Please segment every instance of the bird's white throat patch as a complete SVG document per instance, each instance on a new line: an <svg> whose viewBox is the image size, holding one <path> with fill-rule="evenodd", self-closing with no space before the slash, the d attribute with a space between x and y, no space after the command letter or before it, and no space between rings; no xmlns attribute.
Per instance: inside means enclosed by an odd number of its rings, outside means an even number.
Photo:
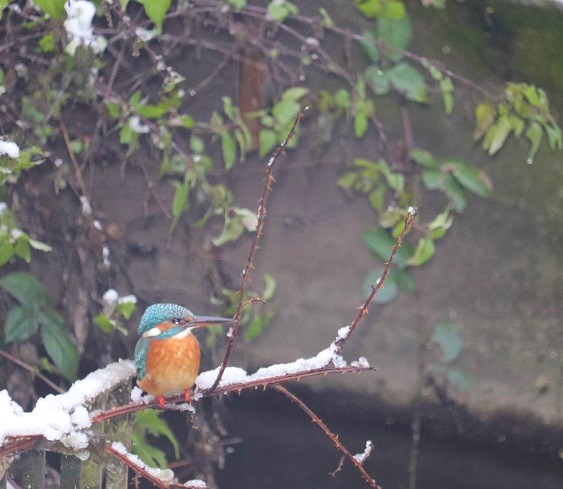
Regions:
<svg viewBox="0 0 563 489"><path fill-rule="evenodd" d="M142 334L142 338L154 338L160 336L164 332L157 327L153 327ZM170 339L174 338L175 339L182 339L188 336L191 332L193 328L189 327L184 329L178 333L168 338Z"/></svg>

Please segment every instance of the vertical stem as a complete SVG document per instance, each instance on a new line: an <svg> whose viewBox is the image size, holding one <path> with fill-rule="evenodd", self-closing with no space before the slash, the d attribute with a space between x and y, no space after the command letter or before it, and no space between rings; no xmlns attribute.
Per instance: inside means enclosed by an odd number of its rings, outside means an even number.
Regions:
<svg viewBox="0 0 563 489"><path fill-rule="evenodd" d="M45 483L45 451L33 449L22 455L22 465L24 468L22 479L22 487L26 489L44 489Z"/></svg>

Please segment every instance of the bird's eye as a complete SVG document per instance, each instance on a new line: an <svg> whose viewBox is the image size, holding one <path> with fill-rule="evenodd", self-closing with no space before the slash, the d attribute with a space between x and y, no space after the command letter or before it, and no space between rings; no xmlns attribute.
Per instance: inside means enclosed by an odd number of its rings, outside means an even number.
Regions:
<svg viewBox="0 0 563 489"><path fill-rule="evenodd" d="M173 318L171 322L176 325L180 325L182 323L182 319L180 318Z"/></svg>

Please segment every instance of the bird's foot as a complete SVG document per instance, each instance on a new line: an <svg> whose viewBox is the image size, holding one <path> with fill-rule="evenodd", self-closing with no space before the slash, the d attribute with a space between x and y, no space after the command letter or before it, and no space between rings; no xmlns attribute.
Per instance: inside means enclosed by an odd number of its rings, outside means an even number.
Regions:
<svg viewBox="0 0 563 489"><path fill-rule="evenodd" d="M160 409L164 410L165 408L165 399L162 395L158 395L160 396L157 396L157 402Z"/></svg>
<svg viewBox="0 0 563 489"><path fill-rule="evenodd" d="M184 400L189 403L191 404L191 397L189 389L185 389L184 392Z"/></svg>

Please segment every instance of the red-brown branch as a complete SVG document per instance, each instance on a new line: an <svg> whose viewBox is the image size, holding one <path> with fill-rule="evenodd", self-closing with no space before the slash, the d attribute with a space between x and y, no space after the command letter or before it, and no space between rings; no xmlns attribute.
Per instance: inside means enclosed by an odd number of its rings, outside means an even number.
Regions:
<svg viewBox="0 0 563 489"><path fill-rule="evenodd" d="M417 213L416 209L411 207L408 212L407 216L405 220L405 225L401 233L392 249L390 256L386 264L382 275L375 285L372 285L372 291L368 297L359 309L358 313L353 321L349 326L348 331L337 339L334 343L336 347L335 354L339 354L349 337L368 313L371 305L377 293L383 286L391 270L393 260L404 239L404 238L412 226Z"/></svg>
<svg viewBox="0 0 563 489"><path fill-rule="evenodd" d="M257 212L258 219L256 229L254 236L242 275L242 279L240 287L238 290L238 299L237 308L233 317L234 324L230 332L229 339L225 355L217 376L209 391L214 391L219 384L233 352L240 324L242 313L245 293L249 283L254 256L258 248L258 244L261 237L266 217L266 207L271 187L274 182L273 171L275 163L279 157L285 150L293 137L297 126L307 109L305 108L300 111L295 118L288 134L283 143L277 147L267 164L266 175L262 192Z"/></svg>
<svg viewBox="0 0 563 489"><path fill-rule="evenodd" d="M281 385L275 385L273 387L298 405L311 419L314 423L318 425L334 444L350 461L354 465L371 488L376 489L381 489L374 479L367 472L360 461L354 457L340 441L337 435L333 433L327 425L302 401L296 396Z"/></svg>
<svg viewBox="0 0 563 489"><path fill-rule="evenodd" d="M31 365L27 363L13 355L3 350L0 350L0 355L4 357L24 369L28 371L33 375L40 379L55 391L59 393L65 392L64 390L38 371L38 368Z"/></svg>

